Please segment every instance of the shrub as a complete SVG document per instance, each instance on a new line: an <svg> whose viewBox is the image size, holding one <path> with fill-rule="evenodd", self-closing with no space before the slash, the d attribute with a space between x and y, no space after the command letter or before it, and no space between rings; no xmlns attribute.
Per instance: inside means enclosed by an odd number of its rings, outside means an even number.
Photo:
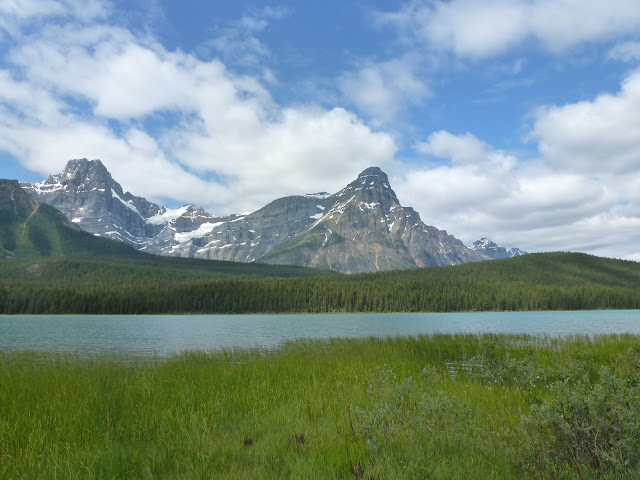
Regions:
<svg viewBox="0 0 640 480"><path fill-rule="evenodd" d="M637 382L633 377L627 379L621 378L608 367L600 367L598 383L593 384L584 368L574 377L555 382L551 385L551 398L538 405L533 405L531 414L523 419L523 426L531 437L537 459L530 466L539 468L541 462L556 468L558 462L569 462L582 479L584 469L594 471L599 476L603 474L627 473L640 465L640 393Z"/></svg>

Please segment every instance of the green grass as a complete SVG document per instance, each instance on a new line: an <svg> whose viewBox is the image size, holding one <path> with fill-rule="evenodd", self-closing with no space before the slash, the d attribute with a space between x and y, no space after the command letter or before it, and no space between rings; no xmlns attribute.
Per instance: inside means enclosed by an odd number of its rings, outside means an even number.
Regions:
<svg viewBox="0 0 640 480"><path fill-rule="evenodd" d="M237 478L498 479L552 478L573 479L638 479L640 401L638 397L640 349L637 335L558 338L484 335L437 335L405 338L304 341L290 342L273 351L247 350L184 353L167 359L117 356L95 357L27 352L0 353L0 479L83 478Z"/></svg>

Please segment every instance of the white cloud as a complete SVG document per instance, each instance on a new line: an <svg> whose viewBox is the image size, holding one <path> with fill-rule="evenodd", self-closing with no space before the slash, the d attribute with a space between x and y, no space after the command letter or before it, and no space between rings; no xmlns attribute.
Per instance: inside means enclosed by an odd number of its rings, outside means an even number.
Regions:
<svg viewBox="0 0 640 480"><path fill-rule="evenodd" d="M213 170L233 181L234 187L230 194L235 197L224 200L243 206L239 209L245 211L267 203L282 194L300 194L323 190L336 191L360 171L371 165L389 165L395 153L396 147L391 137L386 134L373 132L353 114L338 108L328 111L316 109L284 109L278 121L262 122L250 110L244 111L240 108L235 119L225 116L229 123L220 123L218 118L205 122L201 133L184 132L176 136L173 151L188 159L191 166L198 170Z"/></svg>
<svg viewBox="0 0 640 480"><path fill-rule="evenodd" d="M617 45L610 50L608 56L610 59L623 61L624 62L629 62L636 61L640 60L640 42L629 41Z"/></svg>
<svg viewBox="0 0 640 480"><path fill-rule="evenodd" d="M81 118L64 112L67 106L45 90L15 81L5 72L0 71L0 103L11 107L0 108L0 149L10 152L28 168L45 176L61 171L69 158L102 158L115 178L135 193L142 192L150 197L159 198L170 192L178 198L208 197L218 186L208 184L196 176L187 172L166 158L155 139L139 129L129 127L121 137L98 121Z"/></svg>
<svg viewBox="0 0 640 480"><path fill-rule="evenodd" d="M151 38L140 39L125 29L99 24L85 26L72 22L45 25L30 35L21 35L19 43L7 52L8 67L0 72L0 148L11 153L27 167L45 174L58 173L69 158L101 158L117 180L134 193L152 198L171 197L187 202L200 204L218 214L254 210L279 196L341 187L361 170L373 164L384 166L391 162L396 150L395 142L390 135L373 131L354 114L338 108L328 110L310 107L284 108L277 105L256 77L232 75L219 60L204 61L180 51L168 51ZM143 124L160 117L162 127L146 131Z"/></svg>
<svg viewBox="0 0 640 480"><path fill-rule="evenodd" d="M11 16L15 19L22 19L32 17L53 15L63 13L65 10L63 6L60 2L44 0L3 0L0 4L0 12L4 15Z"/></svg>
<svg viewBox="0 0 640 480"><path fill-rule="evenodd" d="M34 23L29 31L11 30L0 61L0 147L43 176L60 171L70 157L101 158L117 180L133 193L155 199L166 197L199 204L217 214L255 210L278 196L322 190L337 191L364 168L375 164L387 170L402 203L415 207L426 223L445 229L469 243L484 235L500 243L532 250L578 250L605 255L640 259L640 113L640 71L629 74L619 92L573 104L547 106L535 112L529 138L537 143L542 158L523 162L513 154L494 147L470 133L435 132L414 147L422 155L445 159L435 169L394 163L397 146L391 134L374 130L355 114L342 108L322 108L311 105L285 108L277 104L258 76L234 76L221 60L204 61L180 50L168 51L152 37L139 38L126 29L78 19L69 1L59 2L0 3L5 13L17 5L32 10L9 14L23 19L57 17L55 22ZM340 78L339 87L360 110L371 116L373 125L391 121L407 104L425 100L430 93L416 72L419 66L408 56L387 62L367 63ZM498 53L525 38L510 25L495 24L493 37L480 12L476 18L458 14L464 5L474 12L471 3L455 0L451 2L412 3L416 14L430 13L443 22L421 37L468 57ZM507 16L550 49L564 48L580 41L616 35L597 18L588 4L574 16L587 22L564 34L554 33L571 1L556 2L557 25L544 28L518 14L525 4L532 16L543 0L503 2L484 2L493 21ZM636 21L629 2L613 2L605 23L623 30ZM251 13L236 25L253 38L280 14L264 11L259 15ZM474 27L478 45L462 37L467 24ZM418 15L413 34L433 20ZM615 20L624 8L630 8L628 22ZM402 21L407 9L396 14L395 23ZM100 19L98 9L87 18ZM45 5L65 9L45 11Z"/></svg>
<svg viewBox="0 0 640 480"><path fill-rule="evenodd" d="M216 61L204 65L191 56L176 52L166 52L161 46L140 44L128 31L116 27L94 26L80 27L73 25L45 27L35 38L31 38L11 53L10 57L14 65L18 66L31 81L66 95L73 95L89 100L94 106L94 113L100 116L121 119L145 115L158 110L194 108L194 99L192 93L195 89L195 83L206 81L208 77L218 75L224 68Z"/></svg>
<svg viewBox="0 0 640 480"><path fill-rule="evenodd" d="M395 26L401 35L413 42L427 44L430 48L455 53L458 57L481 58L499 54L530 40L536 41L549 51L558 52L582 43L618 37L622 35L636 32L640 24L640 4L635 0L590 1L578 0L454 0L450 1L434 0L425 1L415 0L408 3L399 11L376 14L378 24Z"/></svg>
<svg viewBox="0 0 640 480"><path fill-rule="evenodd" d="M491 168L503 170L507 170L515 165L516 161L515 157L508 155L501 151L495 149L468 132L462 135L455 135L445 131L440 131L432 133L426 142L419 142L414 146L418 152L431 155L442 158L449 158L454 165L466 165L477 166L483 168Z"/></svg>
<svg viewBox="0 0 640 480"><path fill-rule="evenodd" d="M267 6L262 8L252 10L230 26L219 28L218 35L203 44L200 48L214 48L227 62L242 66L256 66L271 56L271 50L256 36L267 28L273 20L281 20L289 14L288 10L282 7Z"/></svg>
<svg viewBox="0 0 640 480"><path fill-rule="evenodd" d="M103 0L2 0L0 3L0 28L4 28L12 32L15 32L20 23L48 17L64 17L82 21L88 21L105 17L109 9L109 3Z"/></svg>
<svg viewBox="0 0 640 480"><path fill-rule="evenodd" d="M417 76L415 71L417 60L410 56L391 60L384 62L369 62L364 65L355 73L350 72L343 74L339 80L340 89L352 103L372 118L378 123L383 123L394 119L401 110L409 105L418 105L428 97L430 93L428 88L422 80Z"/></svg>
<svg viewBox="0 0 640 480"><path fill-rule="evenodd" d="M640 170L640 70L636 70L623 81L621 90L616 94L603 94L591 101L586 101L560 106L547 106L538 110L534 117L535 121L530 137L538 142L540 151L550 166L596 175L631 172Z"/></svg>
<svg viewBox="0 0 640 480"><path fill-rule="evenodd" d="M405 166L404 174L391 177L402 203L415 207L426 223L444 228L469 244L484 235L500 243L534 251L564 250L583 251L607 256L632 258L638 251L637 246L640 239L640 189L637 189L640 173L602 176L598 178L569 170L562 171L534 162L524 164L505 152L496 149L468 133L461 135L441 131L433 134L424 142L416 144L416 149L425 154L446 158L449 164L433 168Z"/></svg>
<svg viewBox="0 0 640 480"><path fill-rule="evenodd" d="M628 75L622 83L620 91L614 94L601 94L592 100L559 106L549 105L534 112L532 129L529 138L537 143L541 158L523 161L482 141L470 133L458 135L445 131L434 132L426 141L416 143L415 148L420 153L445 159L447 164L435 168L407 167L403 175L392 178L402 201L417 208L426 222L447 229L469 243L483 235L501 243L535 251L563 250L582 251L604 256L640 259L640 146L640 69Z"/></svg>

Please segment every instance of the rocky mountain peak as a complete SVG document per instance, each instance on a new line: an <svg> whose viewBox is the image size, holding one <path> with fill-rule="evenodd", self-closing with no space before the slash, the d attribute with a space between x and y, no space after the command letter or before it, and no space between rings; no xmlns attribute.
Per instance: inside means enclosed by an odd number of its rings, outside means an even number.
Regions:
<svg viewBox="0 0 640 480"><path fill-rule="evenodd" d="M113 181L111 175L100 160L90 160L84 159L75 159L69 160L65 168L62 173L52 177L57 177L58 182L62 184L70 184L75 186L79 186L88 183L96 185L110 186Z"/></svg>
<svg viewBox="0 0 640 480"><path fill-rule="evenodd" d="M352 199L368 204L379 204L385 211L396 205L400 205L395 193L391 188L387 175L378 167L369 167L360 173L357 178L334 196L337 204L341 204Z"/></svg>
<svg viewBox="0 0 640 480"><path fill-rule="evenodd" d="M494 248L499 246L494 242L485 237L484 237L479 240L476 240L471 248Z"/></svg>
<svg viewBox="0 0 640 480"><path fill-rule="evenodd" d="M361 172L358 176L358 179L365 177L378 177L382 181L388 183L388 176L378 167L369 167Z"/></svg>
<svg viewBox="0 0 640 480"><path fill-rule="evenodd" d="M468 248L484 255L492 259L500 259L523 255L528 253L517 248L506 248L498 245L494 242L484 236L481 240L477 240L471 245Z"/></svg>
<svg viewBox="0 0 640 480"><path fill-rule="evenodd" d="M348 273L414 267L456 264L515 254L484 239L471 249L447 232L425 224L414 209L400 205L387 176L378 166L364 169L347 187L334 194L324 192L284 197L275 200L253 213L215 217L197 205L186 205L176 208L163 207L123 190L99 160L76 159L69 161L64 171L44 182L21 185L34 198L59 210L75 225L99 236L120 240L146 252L167 255L247 262L253 261L323 267Z"/></svg>

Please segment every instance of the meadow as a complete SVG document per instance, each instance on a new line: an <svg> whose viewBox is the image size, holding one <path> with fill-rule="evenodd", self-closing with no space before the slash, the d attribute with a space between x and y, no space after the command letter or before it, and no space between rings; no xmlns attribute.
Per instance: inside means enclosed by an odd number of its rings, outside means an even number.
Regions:
<svg viewBox="0 0 640 480"><path fill-rule="evenodd" d="M167 358L116 356L84 356L27 352L0 352L0 479L152 479L360 478L365 479L640 479L640 337L630 335L562 338L490 335L438 335L398 338L337 339L288 342L273 350L230 350L210 352L187 352Z"/></svg>

